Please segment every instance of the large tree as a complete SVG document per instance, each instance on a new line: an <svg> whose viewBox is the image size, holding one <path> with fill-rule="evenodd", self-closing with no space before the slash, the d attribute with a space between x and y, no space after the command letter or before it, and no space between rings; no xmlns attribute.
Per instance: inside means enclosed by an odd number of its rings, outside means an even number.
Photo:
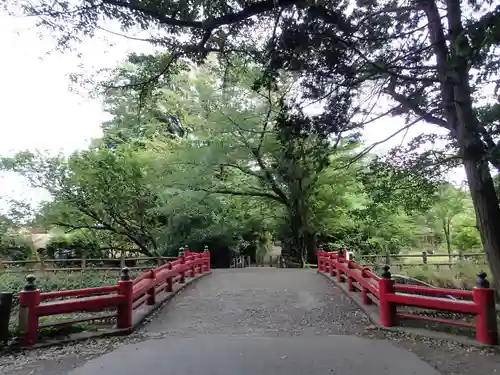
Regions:
<svg viewBox="0 0 500 375"><path fill-rule="evenodd" d="M489 167L500 168L498 137L498 102L477 106L478 98L497 82L500 7L493 8L491 1L422 0L360 1L353 10L347 1L264 0L251 2L227 1L167 1L160 4L143 1L130 2L111 0L103 0L97 3L42 0L37 6L27 5L24 11L40 16L40 23L53 29L59 34L60 45L65 47L83 34L92 34L104 19L117 20L125 32L136 26L145 30L160 29L150 41L171 51L145 80L136 83L146 87L168 73L173 61L184 56L204 57L208 52L219 52L223 62L230 53L242 54L262 64L268 81L281 69L302 73L304 92L313 99L328 96L330 86L348 86L361 81L371 80L381 95L390 97L394 104L386 113L406 116L410 124L425 121L448 131L452 154L440 154L439 164L458 157L464 164L483 243L496 281L500 283L500 210Z"/></svg>

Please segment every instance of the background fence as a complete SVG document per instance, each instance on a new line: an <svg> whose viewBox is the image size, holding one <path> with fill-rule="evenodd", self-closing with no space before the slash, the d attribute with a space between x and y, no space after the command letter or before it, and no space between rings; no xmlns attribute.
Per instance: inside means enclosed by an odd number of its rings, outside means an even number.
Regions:
<svg viewBox="0 0 500 375"><path fill-rule="evenodd" d="M42 259L41 261L35 260L11 261L0 260L0 273L5 272L21 272L44 271L48 272L67 271L83 271L87 270L104 271L120 270L122 268L127 267L131 270L141 270L148 269L156 265L160 265L167 261L177 259L174 257L143 257L127 258L123 257L115 259L111 258L83 258L73 259Z"/></svg>
<svg viewBox="0 0 500 375"><path fill-rule="evenodd" d="M487 264L486 260L485 253L452 253L449 255L445 253L429 253L424 251L419 254L397 254L393 255L389 254L385 255L360 255L356 254L356 261L360 264L369 267L375 267L381 264L388 265L402 269L411 266L422 266L427 265L438 269L447 267L451 269L455 265L462 261L468 261L479 264Z"/></svg>

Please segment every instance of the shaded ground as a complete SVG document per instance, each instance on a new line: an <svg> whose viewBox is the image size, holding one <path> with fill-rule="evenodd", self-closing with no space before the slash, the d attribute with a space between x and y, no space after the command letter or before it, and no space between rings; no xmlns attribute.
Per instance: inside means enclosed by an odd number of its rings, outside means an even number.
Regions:
<svg viewBox="0 0 500 375"><path fill-rule="evenodd" d="M379 374L460 375L500 373L500 356L497 352L464 347L457 344L432 340L416 340L401 334L388 333L374 329L364 314L336 287L310 270L258 268L218 270L181 293L138 332L129 337L95 340L64 347L43 349L0 359L0 373L16 375L40 374L49 375L67 374L72 368L80 366L92 358L97 358L70 374L79 375L93 375L99 367L109 375L119 370L121 375L140 363L140 358L155 362L160 359L172 364L171 355L180 355L176 345L184 348L184 356L197 359L183 361L191 368L176 368L175 373L210 373L207 366L215 355L231 359L225 368L216 368L219 375L234 374L234 367L249 360L250 353L259 354L259 360L252 363L269 373L314 374L304 370L304 367L322 374L328 366L330 372L345 375L367 368L380 368ZM328 357L314 369L305 363L319 351L332 354ZM347 335L384 340L380 342L359 340L338 336L324 337L328 335ZM435 372L408 352L413 352L439 371ZM111 368L118 363L120 368ZM203 368L195 363L204 363ZM372 356L370 350L376 350ZM100 356L110 352L109 356Z"/></svg>

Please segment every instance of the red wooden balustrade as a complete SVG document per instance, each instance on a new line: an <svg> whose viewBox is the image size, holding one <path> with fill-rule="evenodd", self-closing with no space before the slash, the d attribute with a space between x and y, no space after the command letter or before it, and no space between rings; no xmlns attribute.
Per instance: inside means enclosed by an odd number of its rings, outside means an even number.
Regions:
<svg viewBox="0 0 500 375"><path fill-rule="evenodd" d="M186 252L175 260L144 272L136 278L131 279L128 268L122 269L122 276L117 285L64 291L42 292L35 287L35 277L31 275L27 276L27 284L20 294L20 310L19 315L20 345L32 345L37 342L39 327L39 318L45 316L88 311L94 312L112 309L115 313L106 317L116 317L116 329L132 329L133 311L144 304L154 305L158 294L164 292L172 292L176 283L185 283L186 277L191 277L210 272L210 254L206 248L203 253ZM53 301L61 298L69 298L71 299Z"/></svg>
<svg viewBox="0 0 500 375"><path fill-rule="evenodd" d="M396 326L399 319L415 319L475 329L476 338L479 343L489 345L499 345L495 303L495 291L489 285L485 273L479 273L477 285L472 291L442 288L437 288L397 284L391 277L388 266L384 266L384 270L380 278L369 269L361 266L354 261L345 259L345 248L335 252L318 251L318 273L327 273L341 283L346 282L348 291L353 292L360 291L362 303L367 305L376 304L379 308L380 323L385 327ZM397 306L409 306L434 310L470 314L475 315L475 324L443 318L431 317L406 313L398 313Z"/></svg>

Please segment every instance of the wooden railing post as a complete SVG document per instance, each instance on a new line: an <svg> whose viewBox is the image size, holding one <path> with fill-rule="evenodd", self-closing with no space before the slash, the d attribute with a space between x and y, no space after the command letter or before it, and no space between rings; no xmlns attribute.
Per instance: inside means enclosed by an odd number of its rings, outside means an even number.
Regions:
<svg viewBox="0 0 500 375"><path fill-rule="evenodd" d="M356 290L353 284L353 279L349 270L353 267L351 265L352 261L348 259L347 264L348 271L347 274L347 283L348 291L353 292Z"/></svg>
<svg viewBox="0 0 500 375"><path fill-rule="evenodd" d="M156 288L155 283L152 283L151 287L148 289L147 293L148 297L146 301L147 305L154 305L156 302ZM153 280L157 279L156 278L156 273L154 269L151 269L149 272L148 279Z"/></svg>
<svg viewBox="0 0 500 375"><path fill-rule="evenodd" d="M181 247L179 251L179 258L181 261L182 269L180 273L181 277L179 281L180 284L185 283L185 266L186 260L184 254L184 249Z"/></svg>
<svg viewBox="0 0 500 375"><path fill-rule="evenodd" d="M197 258L196 254L192 255L190 257L191 263L192 261L190 268L190 277L195 277L196 275L196 258Z"/></svg>
<svg viewBox="0 0 500 375"><path fill-rule="evenodd" d="M123 267L121 271L121 278L118 284L119 290L119 294L123 296L125 301L118 306L117 317L117 329L130 329L132 326L133 298L133 282L130 276L130 271L127 267Z"/></svg>
<svg viewBox="0 0 500 375"><path fill-rule="evenodd" d="M391 327L395 324L396 316L396 305L389 300L389 295L395 293L394 285L394 281L390 272L390 267L386 265L379 281L379 288L380 318L381 324L385 327Z"/></svg>
<svg viewBox="0 0 500 375"><path fill-rule="evenodd" d="M324 261L323 257L324 255L322 246L319 246L318 250L317 251L317 272L323 272L323 261Z"/></svg>
<svg viewBox="0 0 500 375"><path fill-rule="evenodd" d="M166 292L172 292L173 290L173 284L172 277L168 277L166 280L167 285L166 290ZM172 264L169 260L167 263L167 268L168 270L172 270Z"/></svg>
<svg viewBox="0 0 500 375"><path fill-rule="evenodd" d="M369 298L368 293L368 289L362 285L361 284L362 299L362 303L365 305L370 305L372 304L372 300ZM361 274L362 277L365 278L367 277L366 273L369 269L365 267L365 268L362 269Z"/></svg>
<svg viewBox="0 0 500 375"><path fill-rule="evenodd" d="M427 257L427 253L428 252L424 251L422 253L422 259L424 264L427 264L428 260Z"/></svg>
<svg viewBox="0 0 500 375"><path fill-rule="evenodd" d="M478 278L476 283L476 287L473 288L473 299L478 309L478 312L476 316L476 338L479 343L489 345L498 345L498 330L496 318L495 293L494 289L490 288L490 284L486 278L487 274L484 272L478 273Z"/></svg>
<svg viewBox="0 0 500 375"><path fill-rule="evenodd" d="M330 267L330 276L333 277L336 275L337 269L336 265L336 261L335 257L333 253L332 253L327 256L329 257L331 266Z"/></svg>
<svg viewBox="0 0 500 375"><path fill-rule="evenodd" d="M27 282L24 288L20 293L19 306L19 341L21 346L33 345L37 342L38 336L38 329L39 323L36 310L40 303L40 291L35 284L36 277L33 275L29 275L25 277Z"/></svg>
<svg viewBox="0 0 500 375"><path fill-rule="evenodd" d="M339 249L337 255L337 263L343 263L343 258L344 254L343 249ZM338 266L337 271L337 280L340 284L341 283L344 281L342 276L342 272L340 268Z"/></svg>

